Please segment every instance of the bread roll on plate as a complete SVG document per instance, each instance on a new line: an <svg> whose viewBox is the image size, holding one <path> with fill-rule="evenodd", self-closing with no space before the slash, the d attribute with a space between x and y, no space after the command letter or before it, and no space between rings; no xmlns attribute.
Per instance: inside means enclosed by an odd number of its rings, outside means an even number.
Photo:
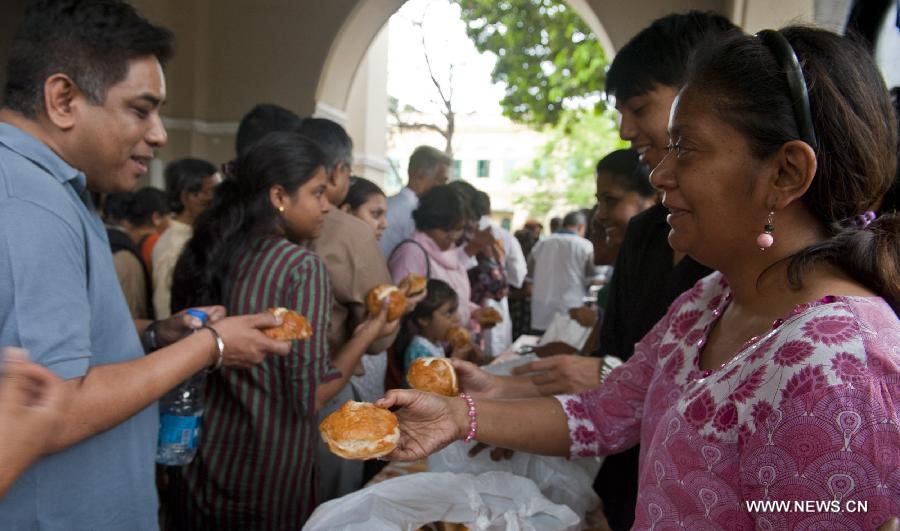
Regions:
<svg viewBox="0 0 900 531"><path fill-rule="evenodd" d="M323 420L319 427L321 436L333 453L345 459L358 460L372 459L386 455L395 449L399 442L400 434L397 417L390 411L366 402L358 402L350 400Z"/></svg>
<svg viewBox="0 0 900 531"><path fill-rule="evenodd" d="M458 382L456 372L449 359L433 357L417 358L411 365L407 375L407 379L411 387L415 389L445 396L455 397L458 393Z"/></svg>

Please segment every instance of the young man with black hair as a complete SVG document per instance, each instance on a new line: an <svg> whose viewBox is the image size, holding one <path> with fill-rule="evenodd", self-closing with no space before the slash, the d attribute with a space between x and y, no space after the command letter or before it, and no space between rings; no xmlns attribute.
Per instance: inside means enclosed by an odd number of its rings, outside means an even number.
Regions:
<svg viewBox="0 0 900 531"><path fill-rule="evenodd" d="M225 318L222 306L206 307L211 325L163 349L201 325L185 313L153 323L132 320L117 280L106 234L89 194L131 191L167 136L158 111L166 95L162 64L173 55L172 32L147 22L129 4L116 0L38 0L30 3L12 45L0 114L0 302L0 345L27 348L34 360L65 380L68 412L49 440L33 441L44 457L20 478L0 504L0 529L90 530L158 530L154 465L158 427L157 399L180 382L211 365L248 366L262 360L267 353L288 354L290 344L269 339L258 329L279 324L270 314ZM139 334L146 331L144 347L152 351L146 356Z"/></svg>

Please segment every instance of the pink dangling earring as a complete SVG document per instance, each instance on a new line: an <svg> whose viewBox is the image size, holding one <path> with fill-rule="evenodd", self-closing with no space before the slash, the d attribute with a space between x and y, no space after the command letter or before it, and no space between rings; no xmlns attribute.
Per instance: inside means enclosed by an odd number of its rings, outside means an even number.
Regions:
<svg viewBox="0 0 900 531"><path fill-rule="evenodd" d="M758 235L756 239L756 242L760 250L765 250L771 247L774 243L774 238L772 234L774 229L773 223L774 211L770 211L767 218L767 222L764 226L763 232Z"/></svg>

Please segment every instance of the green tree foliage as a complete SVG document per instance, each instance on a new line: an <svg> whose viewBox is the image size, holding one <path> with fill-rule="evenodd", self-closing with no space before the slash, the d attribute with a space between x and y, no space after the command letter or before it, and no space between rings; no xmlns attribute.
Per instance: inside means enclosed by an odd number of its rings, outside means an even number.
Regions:
<svg viewBox="0 0 900 531"><path fill-rule="evenodd" d="M493 81L505 83L506 91L501 103L505 115L516 121L531 125L558 124L565 110L588 109L599 111L605 107L602 95L607 59L597 39L580 16L561 0L457 0L461 8L461 17L466 23L468 35L481 53L490 52L497 56L497 62L492 74Z"/></svg>
<svg viewBox="0 0 900 531"><path fill-rule="evenodd" d="M561 215L576 208L591 208L595 203L595 168L598 160L613 150L627 147L627 143L618 138L615 112L608 110L598 114L566 112L561 113L559 121L554 127L546 129L547 140L530 165L515 172L510 177L512 181L526 180L533 183L531 194L517 198L516 203L526 209L530 216L543 218L549 213Z"/></svg>

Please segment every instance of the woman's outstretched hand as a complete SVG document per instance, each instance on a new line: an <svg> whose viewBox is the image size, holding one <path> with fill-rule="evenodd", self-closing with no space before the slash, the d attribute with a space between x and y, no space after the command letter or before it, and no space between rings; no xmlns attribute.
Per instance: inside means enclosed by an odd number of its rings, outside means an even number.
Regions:
<svg viewBox="0 0 900 531"><path fill-rule="evenodd" d="M420 391L395 389L388 391L385 397L375 402L376 406L388 409L394 409L399 421L400 441L396 449L384 458L390 460L409 461L421 459L445 447L453 441L463 438L468 427L467 407L463 399L446 397Z"/></svg>
<svg viewBox="0 0 900 531"><path fill-rule="evenodd" d="M473 397L490 398L494 398L496 393L500 392L501 383L496 376L483 370L473 363L465 360L452 358L451 363L455 368L460 386L460 390L470 393Z"/></svg>

